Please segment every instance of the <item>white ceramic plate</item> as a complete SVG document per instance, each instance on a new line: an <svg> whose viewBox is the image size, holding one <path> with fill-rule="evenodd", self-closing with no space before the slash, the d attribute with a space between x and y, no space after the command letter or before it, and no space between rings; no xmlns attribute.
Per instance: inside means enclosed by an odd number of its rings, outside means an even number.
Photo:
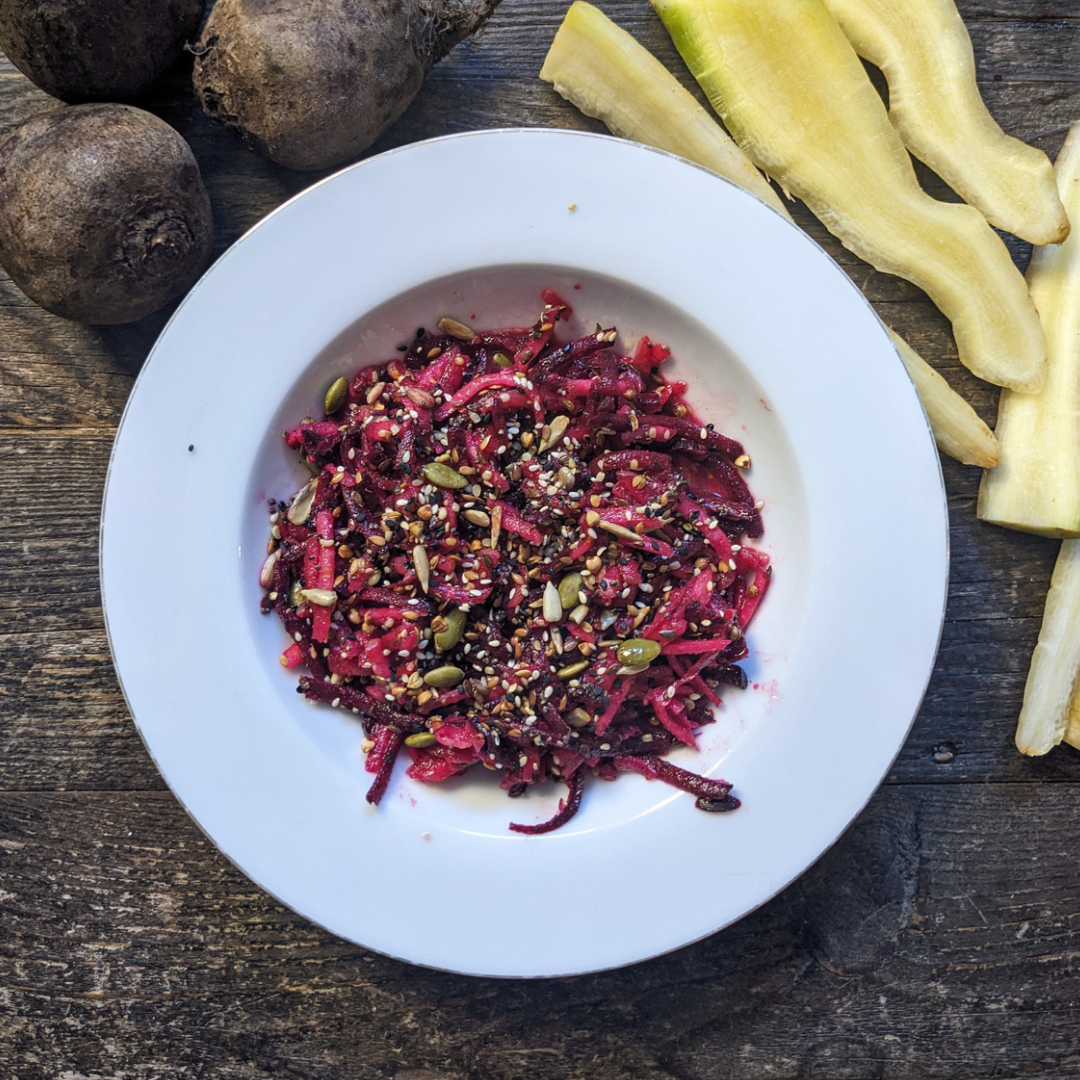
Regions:
<svg viewBox="0 0 1080 1080"><path fill-rule="evenodd" d="M943 618L947 571L947 518L938 460L918 399L877 317L843 272L797 228L733 185L677 158L607 137L549 130L501 130L436 139L378 156L319 183L272 214L216 263L176 312L139 376L116 439L103 510L101 570L107 623L117 670L138 728L172 790L220 849L260 885L302 914L358 944L421 964L475 974L533 976L578 973L625 964L684 945L736 920L789 884L835 840L872 795L906 736L931 672ZM675 348L671 376L688 378L698 410L747 446L775 569L773 587L750 633L749 689L727 691L719 722L705 730L700 755L680 751L672 760L733 782L744 806L734 814L702 814L689 796L634 775L588 784L582 810L564 829L534 838L510 833L508 822L545 820L565 787L508 800L486 773L434 786L407 780L402 760L380 807L367 805L360 727L347 713L307 704L277 660L286 638L274 618L259 616L258 570L266 552L268 498L290 497L302 475L280 432L317 407L332 378L396 355L395 346L445 313L484 327L530 323L546 285L570 299L582 328L616 324L628 342L645 332Z"/></svg>

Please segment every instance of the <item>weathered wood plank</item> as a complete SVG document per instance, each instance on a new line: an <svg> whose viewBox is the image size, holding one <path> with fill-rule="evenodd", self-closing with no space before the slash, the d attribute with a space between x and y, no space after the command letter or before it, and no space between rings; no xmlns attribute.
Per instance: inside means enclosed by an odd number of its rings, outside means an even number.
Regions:
<svg viewBox="0 0 1080 1080"><path fill-rule="evenodd" d="M16 1080L119 1077L391 1077L419 1067L479 1078L643 1077L718 1080L722 1077L885 1077L902 1079L1077 1075L1078 965L1080 958L1080 903L1073 838L1080 823L1080 800L1064 785L970 785L886 788L841 842L800 882L746 921L674 954L620 971L571 979L510 983L427 972L367 953L319 930L262 894L211 847L168 795L5 795L0 798L0 887L5 919L0 945L0 1043ZM512 941L512 923L496 912L496 920ZM422 897L415 918L431 912Z"/></svg>
<svg viewBox="0 0 1080 1080"><path fill-rule="evenodd" d="M67 633L74 639L80 632L102 626L97 564L97 544L102 492L114 432L107 428L86 428L58 434L36 430L0 432L0 461L4 462L5 513L0 529L0 565L8 571L0 577L0 625L6 630L40 630L51 626Z"/></svg>
<svg viewBox="0 0 1080 1080"><path fill-rule="evenodd" d="M0 638L0 790L125 790L161 789L166 786L138 735L116 677L104 628L71 634L65 631L13 633Z"/></svg>

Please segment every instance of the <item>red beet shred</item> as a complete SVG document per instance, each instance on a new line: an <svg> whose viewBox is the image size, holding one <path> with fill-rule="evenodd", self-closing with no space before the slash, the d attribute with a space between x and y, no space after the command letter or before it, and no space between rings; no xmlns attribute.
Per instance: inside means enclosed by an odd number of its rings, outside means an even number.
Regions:
<svg viewBox="0 0 1080 1080"><path fill-rule="evenodd" d="M357 714L364 728L371 803L382 798L401 747L410 754L409 777L438 782L479 764L501 773L501 785L513 797L550 778L566 783L570 791L551 821L509 827L521 833L546 833L570 820L580 805L587 774L609 780L629 770L692 792L702 810L732 810L739 805L728 783L695 775L662 759L674 745L696 746L695 734L712 719L721 684L744 687L745 632L770 582L769 558L743 541L762 535L759 508L742 477L750 462L741 445L700 422L683 399L686 384L666 381L656 372L670 351L644 337L629 356L619 353L611 327L563 344L554 335L571 308L545 289L543 314L532 328L478 333L448 318L432 334L422 329L396 359L362 371L329 395L327 416L303 421L285 437L317 475L292 498L273 507L271 551L262 570L263 610L275 610L293 641L280 658L286 667L307 667L297 691Z"/></svg>

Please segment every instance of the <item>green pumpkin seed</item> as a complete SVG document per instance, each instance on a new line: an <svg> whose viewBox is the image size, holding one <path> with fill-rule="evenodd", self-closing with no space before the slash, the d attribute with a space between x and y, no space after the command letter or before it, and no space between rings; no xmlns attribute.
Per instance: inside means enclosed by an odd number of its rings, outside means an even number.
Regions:
<svg viewBox="0 0 1080 1080"><path fill-rule="evenodd" d="M476 333L472 328L451 317L447 316L440 319L437 324L439 330L443 333L462 341L471 342L476 338Z"/></svg>
<svg viewBox="0 0 1080 1080"><path fill-rule="evenodd" d="M430 732L425 731L407 736L404 741L406 746L420 748L434 745L437 741L435 736Z"/></svg>
<svg viewBox="0 0 1080 1080"><path fill-rule="evenodd" d="M348 378L340 377L329 386L324 399L325 414L330 415L336 412L344 405L347 398L349 385Z"/></svg>
<svg viewBox="0 0 1080 1080"><path fill-rule="evenodd" d="M589 666L589 661L585 660L581 660L566 666L560 669L556 672L558 678L565 680L573 677L585 671Z"/></svg>
<svg viewBox="0 0 1080 1080"><path fill-rule="evenodd" d="M624 640L617 648L617 655L619 662L628 667L635 667L649 664L659 656L661 651L661 644L655 640L640 638Z"/></svg>
<svg viewBox="0 0 1080 1080"><path fill-rule="evenodd" d="M430 462L422 467L421 472L429 482L440 488L458 490L465 488L469 482L467 478L449 466L439 462Z"/></svg>
<svg viewBox="0 0 1080 1080"><path fill-rule="evenodd" d="M443 618L447 626L441 631L434 634L434 641L438 652L446 652L453 648L460 640L463 634L467 618L467 614L461 607L446 613Z"/></svg>
<svg viewBox="0 0 1080 1080"><path fill-rule="evenodd" d="M303 585L301 580L295 580L290 587L289 596L289 602L292 607L297 607L303 602L303 598L301 594L303 590Z"/></svg>
<svg viewBox="0 0 1080 1080"><path fill-rule="evenodd" d="M494 362L501 367L508 367L513 366L513 359L505 353L501 352L496 352L493 357Z"/></svg>
<svg viewBox="0 0 1080 1080"><path fill-rule="evenodd" d="M571 611L579 605L579 595L583 585L583 575L577 571L571 571L562 578L558 585L559 597L564 610Z"/></svg>
<svg viewBox="0 0 1080 1080"><path fill-rule="evenodd" d="M429 686L439 689L449 688L458 685L465 677L464 672L459 668L453 665L444 665L427 672L423 677L425 683Z"/></svg>

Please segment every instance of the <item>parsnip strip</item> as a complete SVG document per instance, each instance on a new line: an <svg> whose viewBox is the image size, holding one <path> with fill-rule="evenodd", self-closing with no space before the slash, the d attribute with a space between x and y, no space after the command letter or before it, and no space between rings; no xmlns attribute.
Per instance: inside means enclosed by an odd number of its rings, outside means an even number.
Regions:
<svg viewBox="0 0 1080 1080"><path fill-rule="evenodd" d="M1029 670L1016 735L1016 747L1025 755L1043 755L1063 740L1069 721L1070 703L1080 664L1080 540L1064 540L1053 573L1045 607L1042 625Z"/></svg>
<svg viewBox="0 0 1080 1080"><path fill-rule="evenodd" d="M889 332L914 384L927 414L936 443L942 452L965 464L993 468L999 460L1000 448L994 435L966 401L950 387L947 381L906 342L894 332Z"/></svg>
<svg viewBox="0 0 1080 1080"><path fill-rule="evenodd" d="M601 120L615 135L673 153L696 162L744 188L782 214L791 217L780 198L749 159L706 110L653 55L594 6L578 0L569 9L553 41L539 76L553 85L557 92L587 115Z"/></svg>
<svg viewBox="0 0 1080 1080"><path fill-rule="evenodd" d="M1000 465L983 478L978 501L978 517L995 524L1050 536L1080 537L1080 230L1058 245L1035 249L1027 273L1029 289L1045 331L1048 345L1048 367L1046 385L1036 393L1001 392L996 432L1002 449ZM1080 221L1080 123L1073 126L1058 156L1054 172L1069 215Z"/></svg>

